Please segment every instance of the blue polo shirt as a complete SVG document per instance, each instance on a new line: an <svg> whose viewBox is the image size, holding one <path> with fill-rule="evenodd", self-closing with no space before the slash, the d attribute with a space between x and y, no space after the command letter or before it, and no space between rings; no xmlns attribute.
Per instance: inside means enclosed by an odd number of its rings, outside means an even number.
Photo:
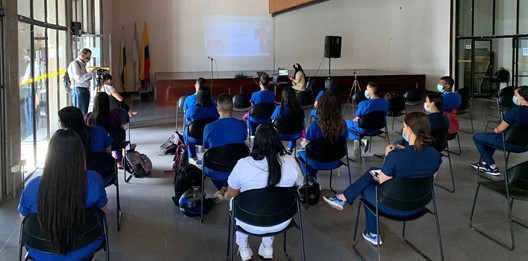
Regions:
<svg viewBox="0 0 528 261"><path fill-rule="evenodd" d="M406 178L417 178L431 176L437 172L442 162L440 153L434 148L424 144L421 151L417 152L413 146L407 146L403 149L396 149L390 152L385 158L381 171L386 175L391 177Z"/></svg>
<svg viewBox="0 0 528 261"><path fill-rule="evenodd" d="M195 105L191 105L185 112L185 116L187 123L193 122L193 121L205 118L218 118L219 116L216 106L203 107Z"/></svg>
<svg viewBox="0 0 528 261"><path fill-rule="evenodd" d="M87 171L87 183L88 187L86 201L86 207L89 208L95 207L100 208L104 207L108 201L104 187L104 183L101 177L97 172L91 171ZM70 252L66 256L54 254L45 253L29 248L28 249L29 254L36 260L48 260L59 261L80 260L91 254L100 247L104 241L103 237L97 240L80 249ZM18 210L21 215L26 216L32 213L37 213L37 207L39 186L41 181L41 176L38 176L29 182L23 192L18 206Z"/></svg>
<svg viewBox="0 0 528 261"><path fill-rule="evenodd" d="M511 126L520 125L524 125L528 124L528 106L515 106L506 111L506 112L503 117L503 120Z"/></svg>
<svg viewBox="0 0 528 261"><path fill-rule="evenodd" d="M259 90L261 91L253 92L250 99L250 103L254 104L265 103L275 103L276 99L276 97L273 91L267 90Z"/></svg>
<svg viewBox="0 0 528 261"><path fill-rule="evenodd" d="M442 110L451 110L456 109L458 110L461 104L462 100L462 99L461 95L455 92L445 92L441 94L444 100L444 104L443 105Z"/></svg>
<svg viewBox="0 0 528 261"><path fill-rule="evenodd" d="M247 137L247 130L245 121L230 117L225 118L221 118L211 123L206 125L204 130L203 147L208 148L219 147L228 144L239 144L244 143Z"/></svg>
<svg viewBox="0 0 528 261"><path fill-rule="evenodd" d="M91 137L90 152L104 152L105 148L109 147L113 144L113 140L112 138L104 128L99 126L96 126L91 128Z"/></svg>

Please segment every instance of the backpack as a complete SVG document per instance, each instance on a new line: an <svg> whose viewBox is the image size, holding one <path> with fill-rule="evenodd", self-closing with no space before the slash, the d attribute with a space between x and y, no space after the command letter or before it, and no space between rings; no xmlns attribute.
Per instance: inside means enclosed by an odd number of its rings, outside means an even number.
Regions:
<svg viewBox="0 0 528 261"><path fill-rule="evenodd" d="M448 111L444 111L444 114L448 116L449 121L449 125L448 134L454 134L458 132L459 128L459 120L457 114L456 115L457 110L452 110Z"/></svg>
<svg viewBox="0 0 528 261"><path fill-rule="evenodd" d="M301 185L298 189L299 196L300 202L302 202L306 207L306 204L311 205L316 205L318 202L320 195L320 184L313 177L307 176L303 185ZM305 199L308 198L308 200Z"/></svg>
<svg viewBox="0 0 528 261"><path fill-rule="evenodd" d="M183 136L180 137L180 133L176 133L178 134L178 141L173 143L176 145L175 151L175 155L173 159L173 166L172 170L176 173L188 165L187 145L183 142Z"/></svg>
<svg viewBox="0 0 528 261"><path fill-rule="evenodd" d="M69 65L63 77L63 86L66 92L70 94L71 94L71 77L69 75L69 70L68 72L69 67ZM74 61L79 67L80 69L81 65L76 61ZM70 64L71 66L71 63Z"/></svg>
<svg viewBox="0 0 528 261"><path fill-rule="evenodd" d="M144 154L138 152L132 149L131 150L127 150L125 164L125 170L132 174L135 177L143 177L149 174L152 170L152 163L150 159Z"/></svg>
<svg viewBox="0 0 528 261"><path fill-rule="evenodd" d="M177 207L178 206L180 197L189 189L194 186L201 186L202 174L201 170L194 165L190 164L182 168L178 171L176 173L174 181L174 185L175 195L172 199Z"/></svg>
<svg viewBox="0 0 528 261"><path fill-rule="evenodd" d="M166 155L170 154L172 155L176 154L177 147L184 144L183 134L177 131L174 131L170 137L168 138L166 142L159 146L162 151L162 155Z"/></svg>

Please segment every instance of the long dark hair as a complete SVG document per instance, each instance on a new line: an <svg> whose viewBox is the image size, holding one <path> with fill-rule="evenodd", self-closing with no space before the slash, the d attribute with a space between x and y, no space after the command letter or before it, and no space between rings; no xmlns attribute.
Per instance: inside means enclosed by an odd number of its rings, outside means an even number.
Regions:
<svg viewBox="0 0 528 261"><path fill-rule="evenodd" d="M60 129L51 137L48 147L47 155L38 192L37 207L37 214L42 229L45 233L50 242L52 251L64 255L71 251L74 245L74 231L85 222L84 218L86 206L86 201L88 186L86 171L86 160L80 137L72 129Z"/></svg>
<svg viewBox="0 0 528 261"><path fill-rule="evenodd" d="M209 87L205 85L201 85L198 90L197 94L196 105L202 107L209 107L213 106L210 87Z"/></svg>
<svg viewBox="0 0 528 261"><path fill-rule="evenodd" d="M102 92L98 92L94 99L93 111L88 120L88 123L91 127L100 126L104 128L108 131L110 128L110 101L109 97L106 93Z"/></svg>
<svg viewBox="0 0 528 261"><path fill-rule="evenodd" d="M293 66L293 67L295 71L294 72L294 76L297 72L301 71L304 75L305 74L302 67L299 63L295 63Z"/></svg>
<svg viewBox="0 0 528 261"><path fill-rule="evenodd" d="M407 115L404 119L405 124L411 128L412 132L416 135L416 139L414 143L414 147L416 151L421 151L424 144L431 144L434 140L431 134L431 127L430 122L427 116L422 112L412 112L407 114Z"/></svg>
<svg viewBox="0 0 528 261"><path fill-rule="evenodd" d="M292 114L299 114L303 113L303 111L295 92L293 88L291 87L287 87L283 90L282 94L281 103L281 109L279 112L279 117L282 116L282 111L285 107L287 108L289 113Z"/></svg>
<svg viewBox="0 0 528 261"><path fill-rule="evenodd" d="M317 109L317 114L318 118L317 122L325 138L330 141L335 142L339 138L339 134L345 131L346 127L341 113L339 104L336 99L333 95L325 94L319 99Z"/></svg>
<svg viewBox="0 0 528 261"><path fill-rule="evenodd" d="M59 109L58 115L60 122L61 128L67 128L71 129L76 132L82 141L84 148L85 153L88 153L90 149L91 139L91 132L89 127L85 124L83 116L81 110L73 106L63 107L60 111Z"/></svg>
<svg viewBox="0 0 528 261"><path fill-rule="evenodd" d="M279 137L279 133L274 124L270 123L266 123L268 124L263 124L258 127L255 135L255 139L253 149L250 155L251 155L254 160L261 160L266 159L268 164L268 176L267 187L271 187L275 186L280 182L281 178L281 171L282 161L281 156L285 155L286 151Z"/></svg>

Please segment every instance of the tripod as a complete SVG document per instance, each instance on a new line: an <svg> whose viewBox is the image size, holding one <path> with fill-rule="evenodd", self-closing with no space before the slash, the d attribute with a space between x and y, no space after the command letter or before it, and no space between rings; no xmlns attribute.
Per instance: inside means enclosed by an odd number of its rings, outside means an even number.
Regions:
<svg viewBox="0 0 528 261"><path fill-rule="evenodd" d="M345 109L346 107L346 105L349 104L352 106L352 117L354 117L355 110L353 98L355 93L361 92L361 88L359 83L357 79L357 74L355 70L353 72L354 76L354 80L352 86L347 100L345 104ZM344 116L345 112L345 110L343 113Z"/></svg>

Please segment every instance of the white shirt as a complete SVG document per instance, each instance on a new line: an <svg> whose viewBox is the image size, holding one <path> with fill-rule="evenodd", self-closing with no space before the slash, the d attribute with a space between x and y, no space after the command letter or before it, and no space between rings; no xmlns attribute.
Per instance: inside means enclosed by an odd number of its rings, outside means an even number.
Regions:
<svg viewBox="0 0 528 261"><path fill-rule="evenodd" d="M109 85L105 85L107 84L103 85L103 89L102 91L106 92L110 97L112 94L115 90L115 89L113 86Z"/></svg>
<svg viewBox="0 0 528 261"><path fill-rule="evenodd" d="M75 87L88 88L90 87L90 81L94 75L93 71L87 72L86 68L86 64L79 58L77 58L77 59L71 62L68 67L68 73L71 79L71 88Z"/></svg>
<svg viewBox="0 0 528 261"><path fill-rule="evenodd" d="M228 185L232 188L243 192L247 190L262 188L266 187L268 178L268 164L266 159L260 160L259 161L255 160L250 156L249 156L239 160L228 178ZM280 187L292 187L295 185L301 186L303 179L302 173L294 157L290 155L285 155L281 157L282 161L281 172L281 181L275 186Z"/></svg>

